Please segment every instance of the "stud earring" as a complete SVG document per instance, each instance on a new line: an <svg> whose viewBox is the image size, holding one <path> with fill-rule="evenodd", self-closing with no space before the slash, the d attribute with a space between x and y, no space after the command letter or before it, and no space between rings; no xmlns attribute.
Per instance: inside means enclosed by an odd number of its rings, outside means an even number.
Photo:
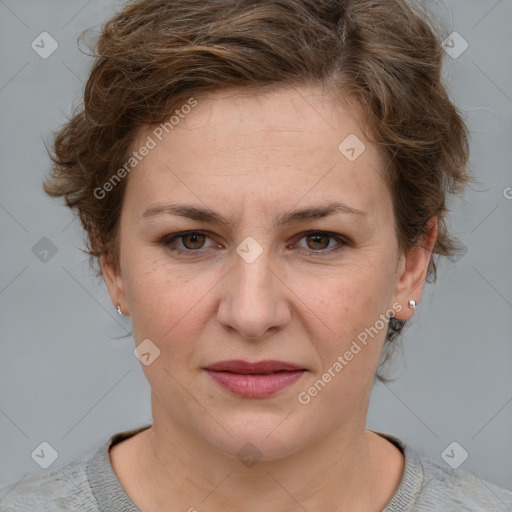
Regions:
<svg viewBox="0 0 512 512"><path fill-rule="evenodd" d="M121 310L121 307L118 303L117 308L117 312L122 316L124 316Z"/></svg>
<svg viewBox="0 0 512 512"><path fill-rule="evenodd" d="M409 300L408 304L409 308L414 309L416 309L416 301L412 299L410 300Z"/></svg>

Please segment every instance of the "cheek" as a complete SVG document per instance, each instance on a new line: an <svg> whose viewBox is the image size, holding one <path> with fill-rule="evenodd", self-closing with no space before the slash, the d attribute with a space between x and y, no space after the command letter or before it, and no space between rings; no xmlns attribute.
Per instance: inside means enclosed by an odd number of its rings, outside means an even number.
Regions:
<svg viewBox="0 0 512 512"><path fill-rule="evenodd" d="M386 313L391 307L394 278L393 272L386 272L382 270L389 267L391 259L386 263L384 258L363 263L361 259L356 266L347 267L335 277L327 278L323 280L310 280L309 295L304 285L303 292L309 299L305 301L318 318L315 322L321 331L312 331L310 335L312 340L316 340L316 350L322 362L324 373L330 369L336 374L332 388L336 393L348 398L373 378L372 372L378 363L387 332L387 326ZM340 372L332 367L341 355L343 368ZM319 336L319 332L326 333Z"/></svg>
<svg viewBox="0 0 512 512"><path fill-rule="evenodd" d="M134 336L138 342L149 337L161 350L163 356L169 355L171 360L177 361L180 353L184 357L193 351L196 341L203 331L205 323L212 314L210 310L205 309L210 295L219 279L218 275L212 271L199 271L192 265L178 265L172 262L164 255L155 257L154 248L152 254L141 250L139 254L134 250L126 259L126 273L125 286L127 299L130 307Z"/></svg>
<svg viewBox="0 0 512 512"><path fill-rule="evenodd" d="M297 295L304 297L307 304L329 325L335 326L334 331L339 334L343 332L353 334L355 330L365 327L370 321L372 325L380 314L384 314L390 307L394 284L393 273L383 271L391 265L382 260L364 262L362 256L360 261L344 268L335 275L313 278L305 278L300 285L300 291Z"/></svg>
<svg viewBox="0 0 512 512"><path fill-rule="evenodd" d="M319 315L316 324L325 335L319 336L317 331L309 333L321 362L317 371L301 389L303 393L302 398L310 399L311 415L320 417L330 425L335 426L340 417L348 417L351 411L358 410L366 399L373 382L387 332L387 322L380 318L390 307L391 292L389 280L374 268L360 266L357 271L347 273L335 280L329 282L329 288L317 282L311 289L309 305ZM333 413L325 419L326 406Z"/></svg>

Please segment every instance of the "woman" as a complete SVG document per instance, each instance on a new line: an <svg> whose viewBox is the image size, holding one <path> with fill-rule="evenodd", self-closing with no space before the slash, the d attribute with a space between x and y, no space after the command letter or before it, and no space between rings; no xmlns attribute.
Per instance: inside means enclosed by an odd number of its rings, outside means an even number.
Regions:
<svg viewBox="0 0 512 512"><path fill-rule="evenodd" d="M138 356L152 391L153 424L114 435L92 455L60 470L22 481L0 503L7 510L275 511L316 510L399 511L420 510L505 510L512 507L512 494L459 470L453 471L424 458L398 438L365 429L370 394L381 360L385 360L405 323L413 316L428 277L435 277L435 257L452 255L456 249L445 224L447 194L461 192L469 180L467 129L441 82L442 47L426 17L401 0L318 1L140 0L129 4L104 26L96 48L97 55L86 88L83 108L56 134L52 171L44 190L77 211L88 236L90 253L104 279L118 313L131 317Z"/></svg>

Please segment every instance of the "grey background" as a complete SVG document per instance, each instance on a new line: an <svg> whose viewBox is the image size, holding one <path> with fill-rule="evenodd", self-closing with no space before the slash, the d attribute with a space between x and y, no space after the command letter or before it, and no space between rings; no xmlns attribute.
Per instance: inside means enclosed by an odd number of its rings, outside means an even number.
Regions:
<svg viewBox="0 0 512 512"><path fill-rule="evenodd" d="M116 339L130 331L130 320L119 317L108 297L105 286L90 274L87 258L80 251L83 233L69 211L44 195L40 184L50 165L44 145L78 101L90 61L77 50L76 39L80 31L103 22L121 2L90 0L0 0L0 152L1 164L0 217L1 234L0 301L1 350L0 367L0 485L43 472L30 455L43 440L49 442L59 454L50 471L90 452L111 434L151 422L149 386L133 353L134 343L131 337ZM395 358L393 375L400 378L391 384L374 386L367 427L396 435L430 457L445 465L440 453L455 440L470 454L460 468L512 491L512 235L512 131L511 0L455 0L439 6L449 25L466 39L470 46L457 60L447 56L445 72L452 99L463 112L472 133L471 166L481 183L452 205L451 227L469 250L459 261L443 263L437 285L428 288L404 341L404 351ZM48 59L42 59L31 47L31 43L42 31L48 31L60 46ZM51 240L58 252L41 262L32 249L44 236Z"/></svg>

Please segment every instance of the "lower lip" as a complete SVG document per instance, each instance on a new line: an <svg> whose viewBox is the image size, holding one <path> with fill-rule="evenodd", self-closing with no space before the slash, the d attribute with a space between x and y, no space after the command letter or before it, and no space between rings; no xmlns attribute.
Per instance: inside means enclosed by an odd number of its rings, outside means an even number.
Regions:
<svg viewBox="0 0 512 512"><path fill-rule="evenodd" d="M292 385L298 381L305 372L305 370L289 371L284 371L266 375L244 374L240 374L218 371L206 370L210 377L221 386L231 392L242 397L253 398L264 398L272 395L283 389Z"/></svg>

